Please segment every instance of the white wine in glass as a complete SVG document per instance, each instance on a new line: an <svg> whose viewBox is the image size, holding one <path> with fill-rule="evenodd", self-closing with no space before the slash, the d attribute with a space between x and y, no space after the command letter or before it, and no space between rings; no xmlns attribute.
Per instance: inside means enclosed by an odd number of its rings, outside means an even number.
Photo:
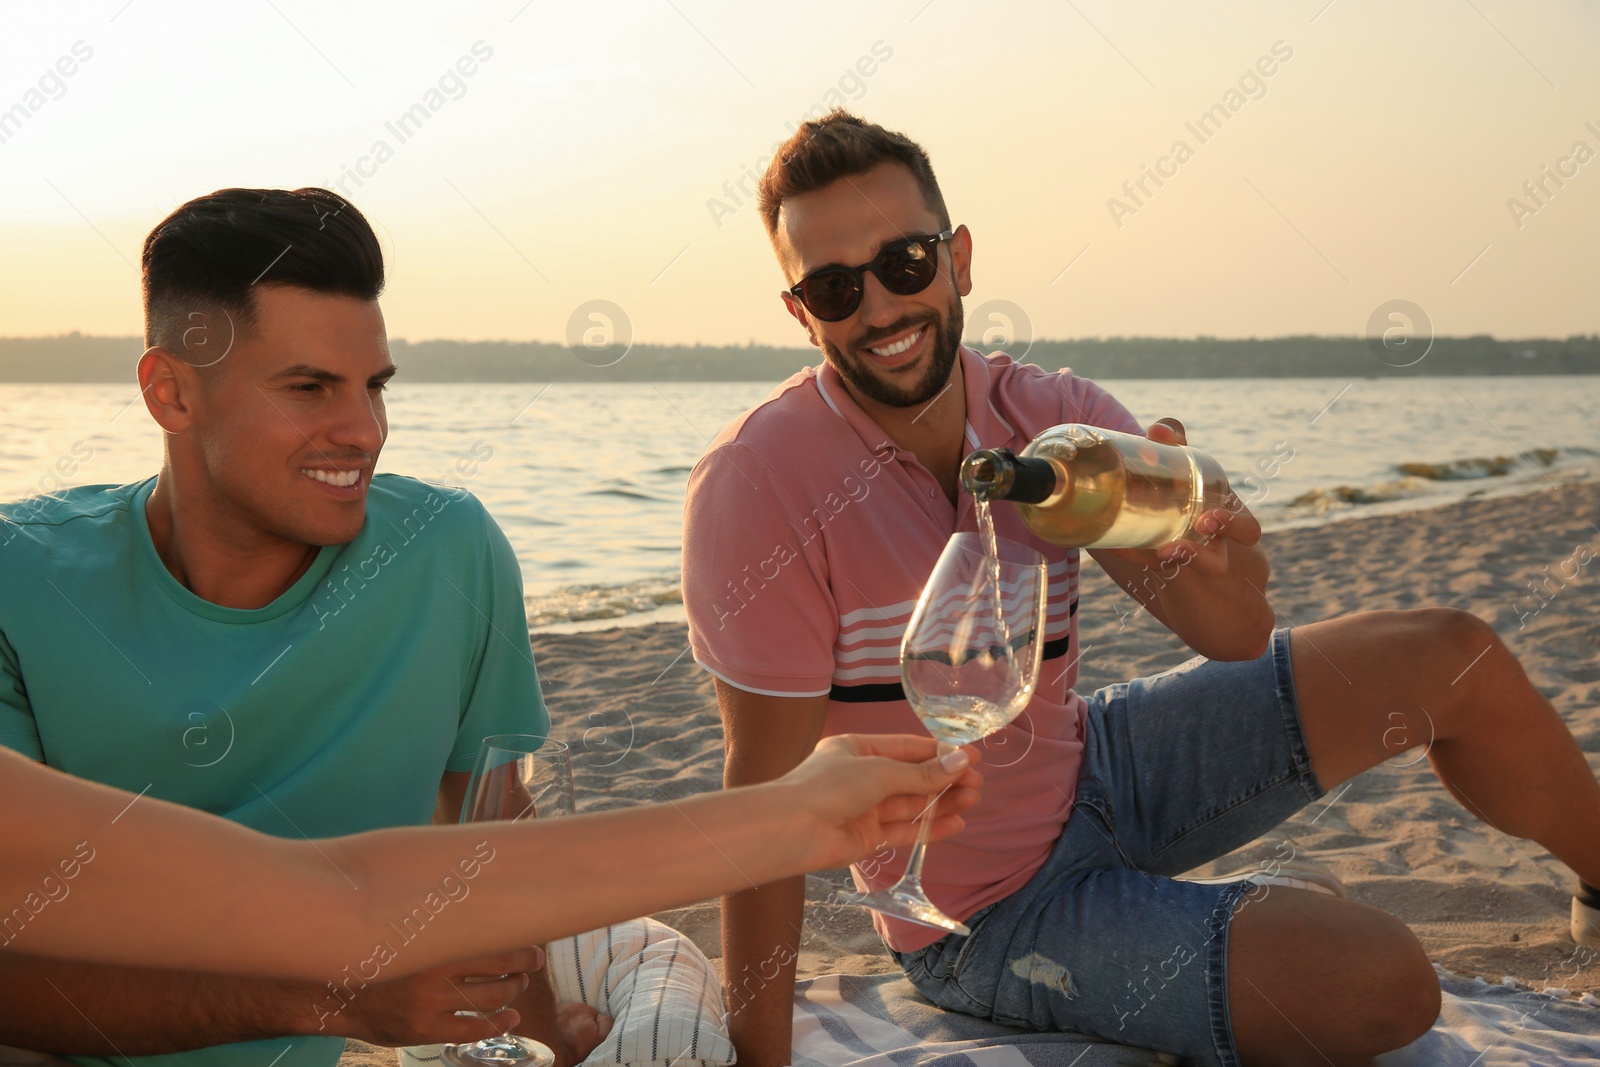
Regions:
<svg viewBox="0 0 1600 1067"><path fill-rule="evenodd" d="M536 735L491 735L484 740L464 799L460 822L468 822L557 817L575 814L570 749L565 743ZM507 1033L465 1045L451 1045L441 1050L442 1060L453 1067L550 1067L555 1058L549 1047L537 1041Z"/></svg>
<svg viewBox="0 0 1600 1067"><path fill-rule="evenodd" d="M956 533L947 544L912 614L901 648L901 680L908 702L944 751L979 740L1011 723L1032 699L1039 675L1046 610L1047 573L1045 559L1036 550L1005 540L995 540L995 555L985 551L984 539L975 533ZM923 823L903 876L895 885L866 894L854 901L887 916L964 935L971 931L937 907L925 894L920 880L936 798L923 813Z"/></svg>

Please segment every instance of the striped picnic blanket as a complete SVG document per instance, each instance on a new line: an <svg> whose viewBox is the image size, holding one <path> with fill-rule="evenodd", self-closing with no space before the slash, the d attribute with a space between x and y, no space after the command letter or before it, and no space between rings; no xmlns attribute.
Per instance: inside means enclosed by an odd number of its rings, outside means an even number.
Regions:
<svg viewBox="0 0 1600 1067"><path fill-rule="evenodd" d="M1105 1067L1178 1063L1175 1058L1073 1034L1035 1034L940 1009L923 999L901 975L827 975L798 983L795 1017L794 1067ZM1533 1063L1553 1067L1600 1063L1600 1000L1536 992L1515 983L1494 985L1440 971L1444 1003L1439 1023L1416 1043L1378 1058L1381 1067L1508 1067Z"/></svg>

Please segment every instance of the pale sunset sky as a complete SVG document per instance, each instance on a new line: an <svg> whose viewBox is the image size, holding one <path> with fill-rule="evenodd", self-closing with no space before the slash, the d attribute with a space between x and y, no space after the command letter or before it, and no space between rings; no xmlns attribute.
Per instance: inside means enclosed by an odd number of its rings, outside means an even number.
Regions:
<svg viewBox="0 0 1600 1067"><path fill-rule="evenodd" d="M223 186L331 186L345 193L380 230L391 272L383 304L392 337L563 341L574 308L600 298L625 308L637 342L805 344L775 296L782 282L748 192L774 146L806 114L840 102L928 148L954 217L975 234L973 309L999 299L1024 309L1036 337L1361 334L1374 307L1396 298L1420 304L1440 334L1521 337L1600 332L1600 64L1600 7L1575 0L1304 0L1123 4L1111 0L738 3L719 0L618 0L604 3L95 0L68 4L7 3L0 45L0 336L141 332L137 260L144 234L179 202Z"/></svg>

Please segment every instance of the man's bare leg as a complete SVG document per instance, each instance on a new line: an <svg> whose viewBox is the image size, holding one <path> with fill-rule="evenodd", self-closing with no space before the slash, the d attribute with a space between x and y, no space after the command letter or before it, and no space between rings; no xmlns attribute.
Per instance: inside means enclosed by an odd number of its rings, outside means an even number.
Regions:
<svg viewBox="0 0 1600 1067"><path fill-rule="evenodd" d="M1370 1063L1376 1054L1409 1044L1430 1028L1440 1011L1440 987L1419 940L1400 920L1376 908L1311 891L1273 887L1258 899L1245 898L1237 908L1228 935L1228 997L1233 1032L1242 1062L1249 1067L1276 1065L1354 1067Z"/></svg>
<svg viewBox="0 0 1600 1067"><path fill-rule="evenodd" d="M1488 625L1468 614L1446 609L1365 613L1295 628L1290 634L1296 690L1312 768L1326 790L1410 748L1427 746L1428 759L1444 785L1468 811L1509 835L1534 839L1593 885L1600 876L1600 786L1568 729ZM1358 904L1295 891L1276 891L1239 909L1229 934L1229 999L1235 1037L1245 1064L1357 1063L1421 1036L1437 1015L1439 994L1434 975L1417 939L1399 920Z"/></svg>
<svg viewBox="0 0 1600 1067"><path fill-rule="evenodd" d="M1446 609L1370 612L1295 628L1291 640L1297 695L1313 770L1326 790L1409 748L1427 745L1428 758L1442 783L1468 811L1510 836L1534 839L1591 885L1600 879L1600 788L1582 751L1554 708L1532 685L1518 662L1487 624L1467 613Z"/></svg>

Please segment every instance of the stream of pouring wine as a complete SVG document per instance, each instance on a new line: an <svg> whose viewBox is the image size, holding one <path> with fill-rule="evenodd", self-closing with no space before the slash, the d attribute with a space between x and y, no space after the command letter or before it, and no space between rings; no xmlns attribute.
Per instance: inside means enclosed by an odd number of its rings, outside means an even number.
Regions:
<svg viewBox="0 0 1600 1067"><path fill-rule="evenodd" d="M989 502L986 498L975 497L975 514L986 561L992 591L995 629L995 634L1003 657L1009 660L1014 654L1004 603L997 538Z"/></svg>

